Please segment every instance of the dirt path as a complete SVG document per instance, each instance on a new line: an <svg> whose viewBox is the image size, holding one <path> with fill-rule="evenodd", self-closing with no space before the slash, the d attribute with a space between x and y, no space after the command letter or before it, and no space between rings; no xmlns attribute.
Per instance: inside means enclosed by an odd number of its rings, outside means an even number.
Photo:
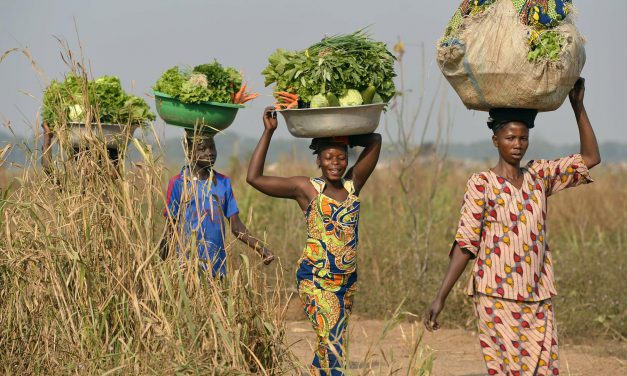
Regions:
<svg viewBox="0 0 627 376"><path fill-rule="evenodd" d="M406 374L413 342L422 332L422 328L416 324L403 324L393 327L384 338L379 339L387 323L379 320L367 320L353 317L350 324L349 337L350 368L358 375L371 375ZM432 376L479 376L485 374L485 368L481 355L477 338L474 333L458 329L442 329L436 333L425 333L422 341L424 357L425 352L432 351L435 357ZM598 356L602 353L603 348L584 346L574 346L566 344L560 347L560 367L561 375L601 375L605 376L616 375L627 375L627 363L624 358ZM291 321L288 325L288 340L303 365L309 365L313 355L312 347L314 339L313 331L307 321ZM414 356L410 359L420 358Z"/></svg>

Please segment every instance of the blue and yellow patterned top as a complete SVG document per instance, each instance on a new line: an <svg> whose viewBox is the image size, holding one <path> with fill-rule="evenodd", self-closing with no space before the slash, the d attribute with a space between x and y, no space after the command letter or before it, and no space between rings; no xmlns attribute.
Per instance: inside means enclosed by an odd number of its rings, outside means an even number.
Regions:
<svg viewBox="0 0 627 376"><path fill-rule="evenodd" d="M298 264L305 263L313 268L313 274L319 277L326 277L330 274L350 274L356 271L356 250L358 243L358 226L360 206L359 197L355 195L355 189L352 180L342 180L344 187L349 193L345 201L339 202L324 194L325 181L321 178L310 178L311 182L318 192L317 196L311 201L305 212L308 235L306 245Z"/></svg>

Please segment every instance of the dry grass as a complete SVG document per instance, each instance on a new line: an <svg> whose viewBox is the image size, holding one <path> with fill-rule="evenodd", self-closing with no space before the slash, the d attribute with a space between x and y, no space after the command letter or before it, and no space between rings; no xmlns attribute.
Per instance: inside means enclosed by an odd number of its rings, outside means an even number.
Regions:
<svg viewBox="0 0 627 376"><path fill-rule="evenodd" d="M134 139L130 146L137 148L143 160L132 164L121 163L118 170L108 159L98 124L92 128L92 138L85 140L80 153L73 155L65 123L55 128L57 144L55 156L47 174L38 167L39 152L30 152L30 162L10 174L0 169L0 331L0 372L7 374L153 374L273 375L296 374L304 369L291 352L285 338L287 303L294 289L293 253L275 262L273 268L263 270L260 260L233 238L227 239L228 271L224 280L211 279L199 272L197 254L193 243L174 238L181 253L192 255L188 258L171 257L164 262L159 258L159 244L163 233L164 183L166 179L163 162L144 142ZM257 193L239 186L235 190L249 223L272 223L272 229L288 230L295 223L302 225L301 214L291 210L288 201L278 205L270 199L255 200ZM432 358L420 349L421 336L414 332L408 343L418 354L407 362L407 374L428 374ZM64 61L71 72L89 79L89 62L69 49L67 42L59 40ZM85 103L90 119L98 119L98 105ZM28 51L23 50L36 73L43 76ZM272 240L273 248L288 249L288 244ZM234 159L233 169L240 177L243 166ZM8 148L0 150L0 168ZM389 321L389 327L398 324L398 314ZM276 237L280 232L268 231L264 235ZM0 60L18 49L6 51ZM365 369L362 374L372 374L377 371ZM284 216L278 219L272 215L279 212Z"/></svg>
<svg viewBox="0 0 627 376"><path fill-rule="evenodd" d="M181 261L172 256L165 263L159 259L157 247L163 221L158 214L163 205L160 167L146 163L117 178L112 166L95 165L93 157L67 161L49 177L36 171L24 171L19 184L3 203L0 222L2 230L0 269L2 332L0 339L3 372L43 373L47 370L59 370L65 373L92 374L116 370L120 373L244 373L279 374L289 369L290 357L284 340L283 309L287 300L281 289L282 278L273 278L274 286L260 273L258 260L249 260L244 251L240 260L234 260L241 249L234 243L229 244L233 267L224 282L202 277L197 270L197 260Z"/></svg>
<svg viewBox="0 0 627 376"><path fill-rule="evenodd" d="M53 175L47 176L38 169L23 169L0 194L0 318L0 369L6 373L42 373L97 374L106 372L124 374L203 373L218 374L292 374L303 367L294 360L285 339L286 304L294 289L295 266L305 239L303 215L294 202L267 198L245 184L242 170L246 165L233 163L230 170L242 217L256 234L265 238L280 260L276 265L265 269L253 254L230 238L227 244L230 266L227 278L222 283L199 276L194 258L181 262L172 257L163 263L158 256L158 242L162 233L163 185L167 178L163 166L148 152L144 161L122 169L119 177L112 165L95 162L104 159L106 152L93 145L93 155L84 155L77 160L59 154ZM423 274L416 271L425 250L411 241L416 235L397 183L394 163L383 163L363 191L359 254L360 289L356 297L355 314L362 317L391 318L390 326L399 320L398 307L419 316L432 298L447 265L447 254L455 227L465 178L483 166L459 168L459 164L447 163L437 175L430 162L427 156L413 167L415 200L421 230L427 221L431 222L428 269ZM625 312L626 290L624 275L627 193L625 171L604 167L593 171L596 183L564 192L551 199L549 226L560 294L555 300L561 337L570 340L601 338L611 341L624 341L627 332ZM443 318L448 325L474 328L471 307L460 282L449 299ZM283 160L272 173L317 175L312 163ZM421 350L419 332L410 342L417 349L411 374L427 374L432 357ZM378 351L375 344L362 363L367 365ZM433 196L430 189L439 175L439 183ZM427 219L425 205L436 208ZM387 371L371 369L359 373L374 374ZM419 240L427 234L418 230Z"/></svg>
<svg viewBox="0 0 627 376"><path fill-rule="evenodd" d="M410 187L415 205L407 206L398 183L395 163L384 163L375 173L362 192L362 212L360 224L359 267L360 290L356 296L355 311L357 315L381 319L404 300L404 308L420 316L433 298L448 265L448 254L457 224L460 205L466 180L472 172L484 169L487 165L466 166L456 161L448 161L440 174L431 163L438 157L424 157L409 173L416 178ZM549 222L551 248L555 255L558 295L555 299L560 336L578 341L592 338L624 341L627 334L627 281L624 277L627 253L627 173L617 166L602 166L593 170L594 183L563 192L550 199ZM292 272L301 251L306 234L302 225L303 217L295 203L264 197L245 184L242 177L235 176L235 189L241 210L252 209L252 226L256 232L266 232L269 243ZM464 293L466 277L462 277L448 300L442 319L449 325L474 328L471 303ZM279 175L302 174L316 175L313 160L293 163L285 159L274 173ZM413 243L414 228L407 211L413 208L418 212L418 243ZM430 245L426 251L429 261L426 273L419 272L425 256L424 238L430 236ZM439 179L435 194L430 196L435 178ZM434 206L430 216L426 215L429 204ZM428 221L432 222L429 234L426 229Z"/></svg>
<svg viewBox="0 0 627 376"><path fill-rule="evenodd" d="M303 239L285 235L295 243L293 247L275 240L269 242L276 250L297 249L288 254L282 253L275 267L264 268L257 256L232 238L228 239L229 266L227 277L222 281L210 279L198 272L197 254L190 245L188 261L171 257L164 262L159 257L158 246L164 224L161 214L164 206L163 184L167 179L162 165L144 148L144 161L117 170L107 159L106 149L93 143L77 159L69 156L62 139L51 174L45 174L38 168L27 168L18 172L0 192L0 316L0 371L9 374L41 374L50 373L77 374L295 374L303 369L290 351L285 337L287 302L293 290L294 262ZM239 185L235 188L244 219L258 227L267 225L269 230L302 229L302 214L294 211L294 203L258 197L256 192ZM414 335L409 342L418 355L406 366L410 374L427 374L432 358L420 349L420 335ZM278 231L257 231L270 239L277 239ZM389 321L389 326L397 325L399 313ZM367 369L362 374L378 373ZM284 215L280 218L273 216L278 212ZM372 350L378 354L376 342Z"/></svg>
<svg viewBox="0 0 627 376"><path fill-rule="evenodd" d="M229 268L224 281L211 280L198 273L196 258L160 260L158 246L163 227L164 183L167 179L162 160L137 140L133 145L142 151L143 161L116 169L107 161L106 151L98 141L87 144L89 151L75 159L69 155L67 141L63 139L50 176L37 169L38 153L32 154L30 165L9 175L0 169L0 347L0 372L8 374L207 374L231 375L260 374L272 375L295 374L302 371L285 340L288 298L295 292L295 267L306 237L303 214L294 202L267 198L244 183L245 163L233 157L230 171L242 217L254 233L265 239L280 259L267 269L248 249L228 238ZM447 255L455 229L464 183L471 172L486 166L463 167L458 162L447 162L440 152L426 156L407 142L399 144L399 160L383 162L363 191L359 254L360 289L356 297L355 315L389 319L381 338L402 318L419 318L435 294L447 265ZM558 281L557 316L562 338L599 338L624 342L627 335L625 264L627 225L627 173L608 167L594 172L597 183L552 197L549 223ZM463 293L463 282L452 293L442 318L449 326L474 327L470 302ZM404 374L428 375L434 358L421 348L421 335L417 324L406 342L414 355L404 367ZM281 175L318 175L313 163L285 158L272 172ZM399 369L375 368L373 359L387 356L375 343L362 362L367 367L358 374L391 374ZM444 145L449 122L442 106L436 115L442 137L436 144ZM399 118L400 129L415 129L415 120ZM70 69L88 70L67 53ZM434 104L426 108L430 118ZM402 131L399 140L409 140Z"/></svg>

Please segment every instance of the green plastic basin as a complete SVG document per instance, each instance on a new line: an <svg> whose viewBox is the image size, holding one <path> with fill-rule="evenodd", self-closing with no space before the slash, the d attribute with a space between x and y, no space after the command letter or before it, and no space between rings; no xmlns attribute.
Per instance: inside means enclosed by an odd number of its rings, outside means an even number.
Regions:
<svg viewBox="0 0 627 376"><path fill-rule="evenodd" d="M183 103L171 96L160 92L154 91L157 111L159 115L166 123L192 130L197 126L208 126L203 131L210 133L214 133L225 129L232 124L239 109L244 107L244 105L212 102L204 102L196 104Z"/></svg>

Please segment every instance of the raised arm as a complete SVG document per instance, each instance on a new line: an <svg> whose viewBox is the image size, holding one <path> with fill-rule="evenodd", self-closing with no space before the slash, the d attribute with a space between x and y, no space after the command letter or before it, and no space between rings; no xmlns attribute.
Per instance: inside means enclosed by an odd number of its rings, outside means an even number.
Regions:
<svg viewBox="0 0 627 376"><path fill-rule="evenodd" d="M569 96L570 102L574 112L579 130L580 140L580 153L588 169L592 168L601 162L601 158L597 141L589 119L583 102L585 91L585 78L579 78L575 84L574 88L570 91Z"/></svg>
<svg viewBox="0 0 627 376"><path fill-rule="evenodd" d="M229 218L231 229L232 234L239 240L258 253L262 258L264 264L267 265L271 263L275 258L272 252L258 239L252 235L236 213Z"/></svg>
<svg viewBox="0 0 627 376"><path fill-rule="evenodd" d="M374 170L378 161L381 149L382 139L381 135L377 133L368 134L348 137L352 146L362 146L364 149L359 156L356 162L347 173L347 178L352 179L355 187L357 195Z"/></svg>
<svg viewBox="0 0 627 376"><path fill-rule="evenodd" d="M277 128L278 122L276 118L276 113L273 107L265 107L263 116L264 131L257 146L254 151L249 164L246 182L261 192L274 197L294 199L298 201L301 207L306 206L308 202L305 192L305 186L308 180L306 177L300 176L286 178L284 177L264 176L264 166L270 142L274 132ZM315 188L311 187L312 191Z"/></svg>
<svg viewBox="0 0 627 376"><path fill-rule="evenodd" d="M42 122L43 133L44 139L43 138L42 153L41 162L43 169L45 173L49 173L51 166L51 153L53 133L50 128L47 121Z"/></svg>

